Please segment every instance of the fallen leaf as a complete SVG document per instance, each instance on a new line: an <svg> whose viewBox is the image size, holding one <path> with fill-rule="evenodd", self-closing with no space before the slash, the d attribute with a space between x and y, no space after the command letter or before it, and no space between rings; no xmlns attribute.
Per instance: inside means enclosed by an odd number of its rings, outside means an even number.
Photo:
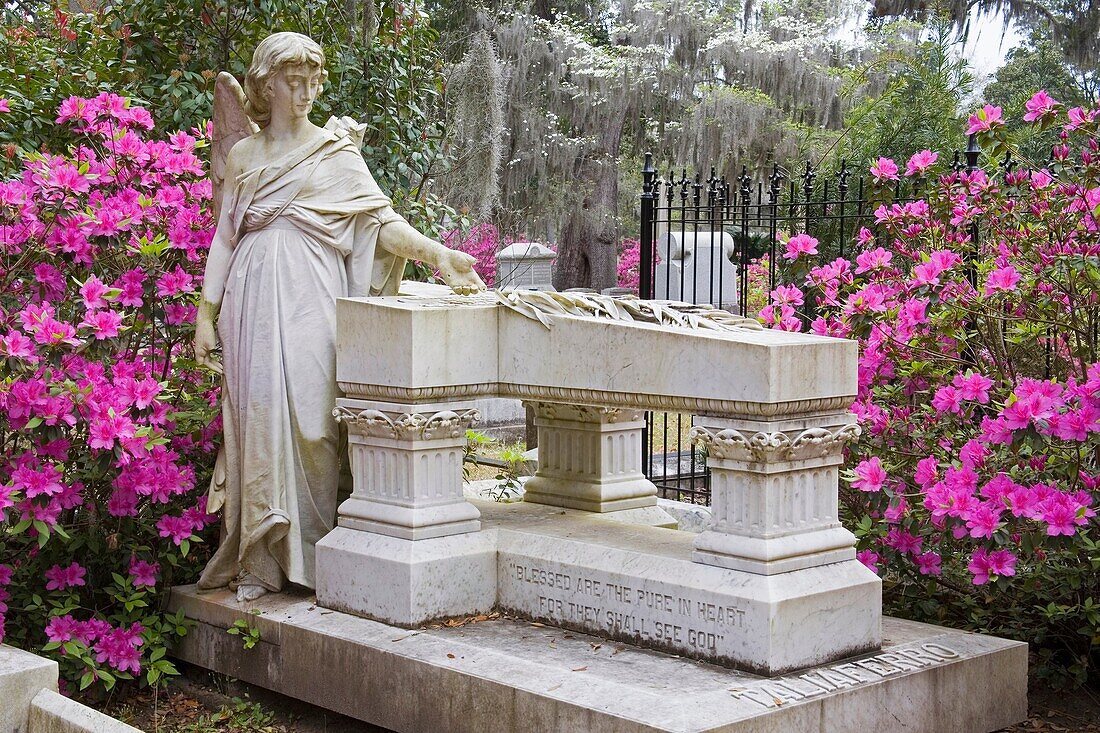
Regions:
<svg viewBox="0 0 1100 733"><path fill-rule="evenodd" d="M599 650L602 646L602 644L591 642L589 642L590 646L591 646L593 651L595 651Z"/></svg>
<svg viewBox="0 0 1100 733"><path fill-rule="evenodd" d="M454 659L456 658L454 654L453 653L449 653L445 656L450 659Z"/></svg>
<svg viewBox="0 0 1100 733"><path fill-rule="evenodd" d="M574 668L572 671L574 672L585 671L587 670L587 666L581 666L583 667Z"/></svg>
<svg viewBox="0 0 1100 733"><path fill-rule="evenodd" d="M548 692L553 691L561 687L563 685L560 683L556 685L555 685L550 688L547 689Z"/></svg>

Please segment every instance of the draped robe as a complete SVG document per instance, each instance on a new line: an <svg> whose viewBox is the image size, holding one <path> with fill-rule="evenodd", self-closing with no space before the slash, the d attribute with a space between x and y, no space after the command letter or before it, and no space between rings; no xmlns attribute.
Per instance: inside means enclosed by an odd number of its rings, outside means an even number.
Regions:
<svg viewBox="0 0 1100 733"><path fill-rule="evenodd" d="M346 120L330 120L323 137L227 182L216 235L232 246L217 328L223 351L224 374L222 404L224 441L207 509L223 508L222 542L200 577L199 588L220 588L242 577L277 592L287 580L313 589L315 545L334 525L340 469L340 430L331 413L336 401L336 298L396 292L405 262L377 246L381 225L399 219L368 170Z"/></svg>

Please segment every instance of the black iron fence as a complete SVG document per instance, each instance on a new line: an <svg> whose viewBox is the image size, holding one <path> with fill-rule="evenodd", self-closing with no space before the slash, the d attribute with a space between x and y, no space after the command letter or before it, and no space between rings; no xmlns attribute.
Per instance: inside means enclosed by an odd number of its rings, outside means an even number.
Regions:
<svg viewBox="0 0 1100 733"><path fill-rule="evenodd" d="M647 153L642 174L639 296L711 304L745 315L756 315L767 303L770 292L781 282L782 272L777 261L778 235L804 232L818 239L818 257L822 263L851 254L852 244L863 226L875 231L872 185L865 169L857 170L845 162L827 169L807 164L798 171L787 171L777 166L765 171L742 170L736 180L716 176L713 168L707 177L684 170L659 174ZM704 459L686 438L693 416L673 413L649 413L643 439L643 469L663 497L702 504L710 504L710 482ZM956 170L976 170L981 151L971 135L965 150L955 152L951 164ZM896 203L914 200L921 195L920 182L911 183L903 177L896 183L891 200ZM977 230L971 232L972 242L977 242ZM1008 158L1000 165L1012 167Z"/></svg>

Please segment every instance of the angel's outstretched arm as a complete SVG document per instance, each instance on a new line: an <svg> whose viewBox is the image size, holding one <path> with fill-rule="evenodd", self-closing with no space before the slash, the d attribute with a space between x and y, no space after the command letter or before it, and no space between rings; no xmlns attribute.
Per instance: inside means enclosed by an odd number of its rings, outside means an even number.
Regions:
<svg viewBox="0 0 1100 733"><path fill-rule="evenodd" d="M473 269L475 258L465 253L450 249L420 233L403 219L398 218L390 220L383 224L379 232L379 245L384 249L399 257L421 261L438 269L444 280L456 293L469 294L486 289L484 283Z"/></svg>

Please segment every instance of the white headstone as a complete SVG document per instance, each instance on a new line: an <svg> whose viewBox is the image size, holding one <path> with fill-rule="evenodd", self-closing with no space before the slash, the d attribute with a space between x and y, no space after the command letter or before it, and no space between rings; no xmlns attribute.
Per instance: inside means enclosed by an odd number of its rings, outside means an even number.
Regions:
<svg viewBox="0 0 1100 733"><path fill-rule="evenodd" d="M554 251L542 244L533 242L516 242L502 249L497 255L496 288L509 287L540 290L553 290L552 281L552 264L557 255Z"/></svg>
<svg viewBox="0 0 1100 733"><path fill-rule="evenodd" d="M654 280L654 298L714 305L721 308L732 309L738 306L737 268L732 260L736 249L735 240L729 233L722 231L689 231L681 232L673 230L658 236L657 253L660 259L656 266Z"/></svg>

